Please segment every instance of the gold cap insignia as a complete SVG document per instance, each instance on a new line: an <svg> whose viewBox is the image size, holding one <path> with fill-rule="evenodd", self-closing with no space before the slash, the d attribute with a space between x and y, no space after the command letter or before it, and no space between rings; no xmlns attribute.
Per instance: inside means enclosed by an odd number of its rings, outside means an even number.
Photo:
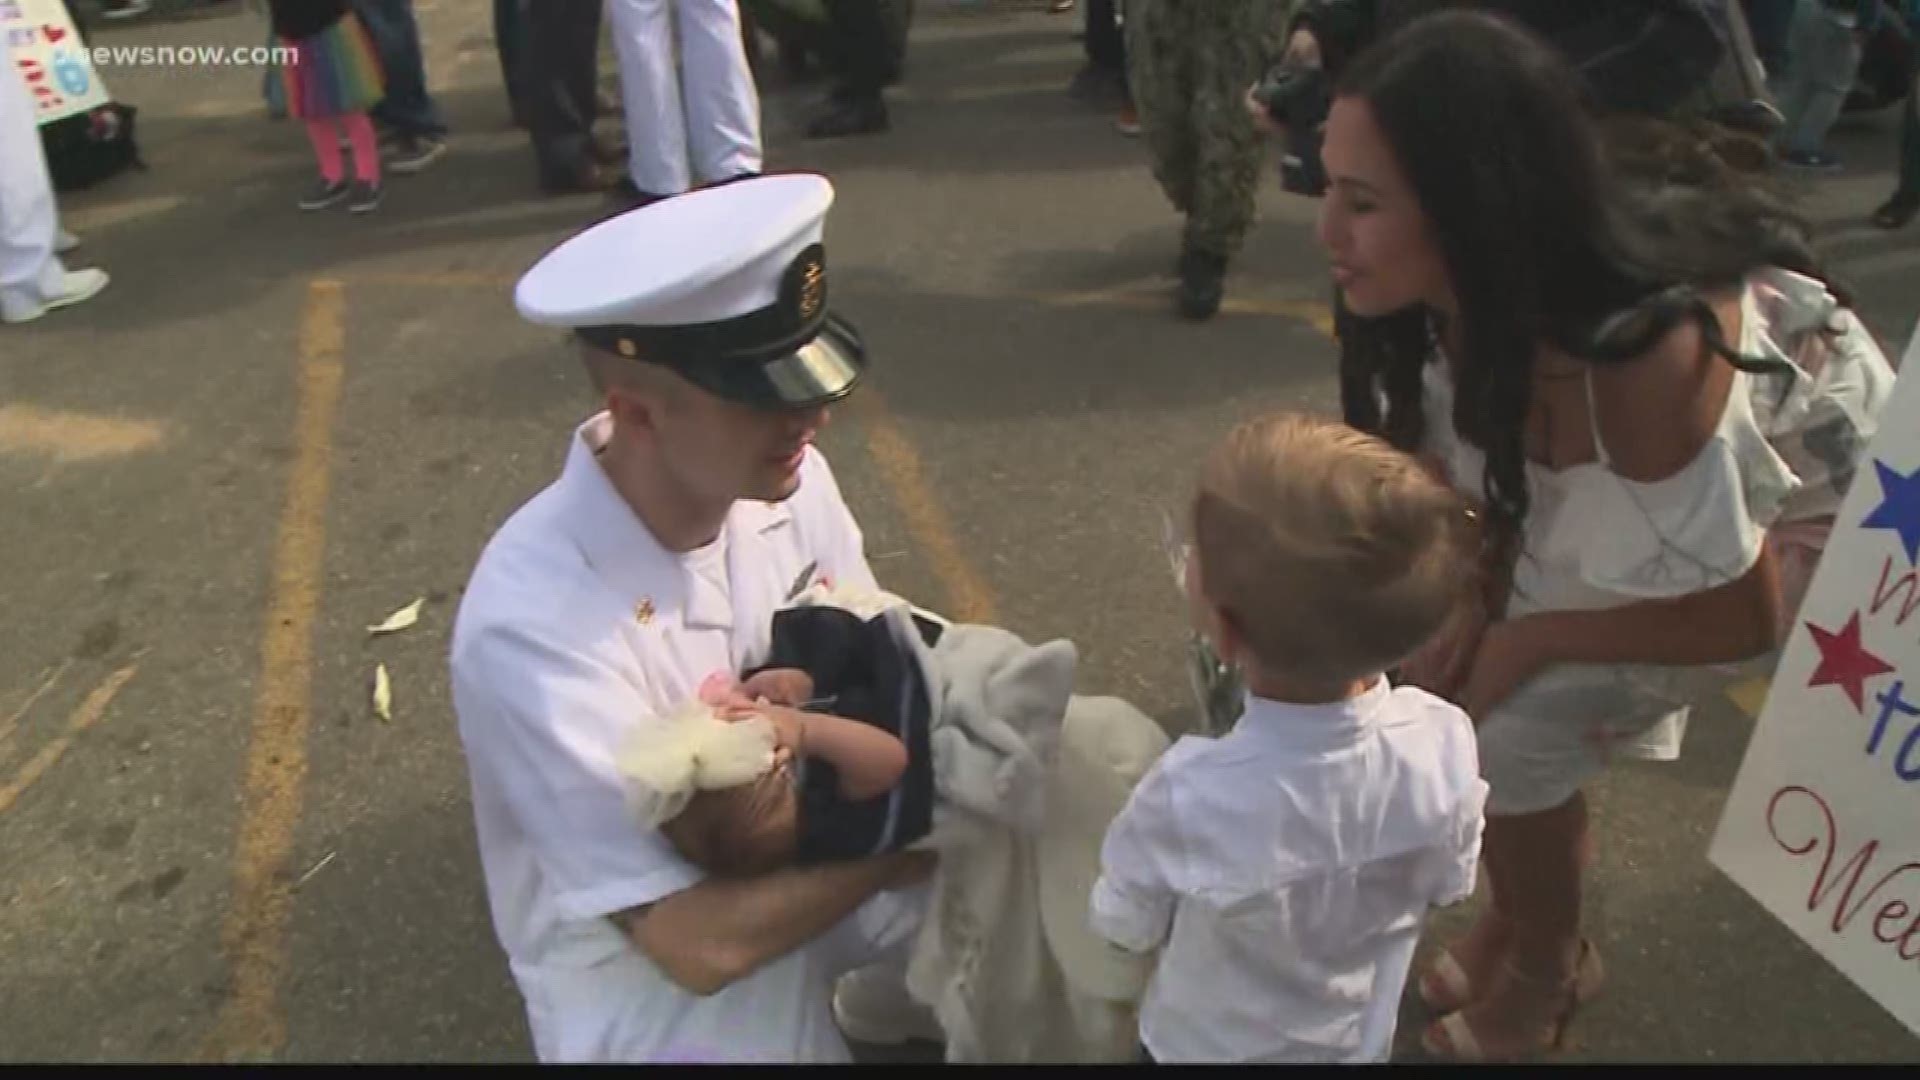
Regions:
<svg viewBox="0 0 1920 1080"><path fill-rule="evenodd" d="M650 598L643 598L635 607L635 616L638 622L644 625L649 623L653 620L656 611L654 603Z"/></svg>
<svg viewBox="0 0 1920 1080"><path fill-rule="evenodd" d="M803 269L799 297L799 312L802 320L811 320L819 314L825 299L826 285L824 264L816 257L808 261Z"/></svg>

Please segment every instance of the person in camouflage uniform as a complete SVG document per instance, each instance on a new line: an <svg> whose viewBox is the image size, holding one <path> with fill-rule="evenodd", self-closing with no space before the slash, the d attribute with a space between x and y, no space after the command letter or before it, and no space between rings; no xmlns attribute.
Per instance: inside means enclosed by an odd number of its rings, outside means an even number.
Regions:
<svg viewBox="0 0 1920 1080"><path fill-rule="evenodd" d="M1127 0L1123 9L1128 73L1156 177L1175 209L1187 217L1179 263L1179 311L1193 320L1211 317L1220 307L1227 264L1238 253L1255 217L1255 197L1266 153L1263 139L1242 105L1247 86L1259 78L1277 52L1284 5L1277 0Z"/></svg>

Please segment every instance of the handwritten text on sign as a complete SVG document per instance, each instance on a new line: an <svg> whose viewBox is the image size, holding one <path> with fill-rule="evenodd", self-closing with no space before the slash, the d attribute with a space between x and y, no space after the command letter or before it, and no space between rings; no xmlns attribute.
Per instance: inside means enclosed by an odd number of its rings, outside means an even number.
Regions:
<svg viewBox="0 0 1920 1080"><path fill-rule="evenodd" d="M1904 1024L1920 1034L1920 651L1920 423L1920 375L1911 349L1891 398L1880 413L1881 429L1865 453L1787 648L1710 851L1712 861Z"/></svg>
<svg viewBox="0 0 1920 1080"><path fill-rule="evenodd" d="M15 74L24 80L35 102L38 122L43 124L105 105L109 100L62 0L0 0L0 41L5 43L4 53Z"/></svg>

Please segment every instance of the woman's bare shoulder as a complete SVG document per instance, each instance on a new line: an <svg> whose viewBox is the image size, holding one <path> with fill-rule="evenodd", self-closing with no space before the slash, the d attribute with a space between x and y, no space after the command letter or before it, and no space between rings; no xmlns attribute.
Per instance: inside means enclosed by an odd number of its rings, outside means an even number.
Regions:
<svg viewBox="0 0 1920 1080"><path fill-rule="evenodd" d="M1671 477L1695 460L1718 428L1734 381L1735 368L1708 347L1701 327L1689 320L1668 333L1655 347L1634 360L1597 368L1593 382L1596 410L1602 430L1595 435L1605 444L1614 472L1638 482L1655 482ZM1733 344L1740 340L1741 307L1737 296L1714 298L1713 306L1724 340Z"/></svg>

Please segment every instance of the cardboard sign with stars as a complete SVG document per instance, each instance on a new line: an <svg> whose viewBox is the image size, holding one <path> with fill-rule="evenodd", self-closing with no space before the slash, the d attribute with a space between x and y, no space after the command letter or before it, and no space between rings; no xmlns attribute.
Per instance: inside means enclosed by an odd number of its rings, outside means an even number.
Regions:
<svg viewBox="0 0 1920 1080"><path fill-rule="evenodd" d="M1778 668L1709 853L1712 862L1895 1017L1920 1034L1920 779L1920 373L1920 331L1916 331L1874 441L1867 447Z"/></svg>
<svg viewBox="0 0 1920 1080"><path fill-rule="evenodd" d="M111 100L63 0L0 0L0 60L14 69L14 76L22 79L34 103L37 124L43 125L97 108Z"/></svg>

